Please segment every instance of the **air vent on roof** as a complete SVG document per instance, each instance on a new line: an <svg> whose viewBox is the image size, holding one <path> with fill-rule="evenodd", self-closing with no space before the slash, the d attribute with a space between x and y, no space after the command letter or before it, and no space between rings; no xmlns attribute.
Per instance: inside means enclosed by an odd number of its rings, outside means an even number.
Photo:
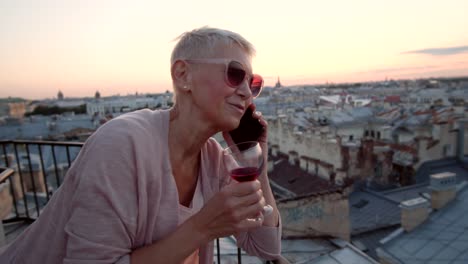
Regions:
<svg viewBox="0 0 468 264"><path fill-rule="evenodd" d="M360 209L366 206L369 202L368 200L362 199L360 201L355 204L351 205L354 207Z"/></svg>
<svg viewBox="0 0 468 264"><path fill-rule="evenodd" d="M428 208L430 203L425 199L420 197L401 202L400 206L401 210L401 224L404 229L408 232L412 230L422 223L427 219L429 213Z"/></svg>
<svg viewBox="0 0 468 264"><path fill-rule="evenodd" d="M430 177L430 189L432 190L431 195L431 202L432 208L436 209L440 209L444 207L448 203L455 198L456 194L456 187L457 181L456 174L449 172L443 172L445 173L432 174Z"/></svg>
<svg viewBox="0 0 468 264"><path fill-rule="evenodd" d="M440 190L446 190L454 187L457 183L456 174L454 173L448 172L444 172L442 173L434 174L430 175L430 185L431 189Z"/></svg>

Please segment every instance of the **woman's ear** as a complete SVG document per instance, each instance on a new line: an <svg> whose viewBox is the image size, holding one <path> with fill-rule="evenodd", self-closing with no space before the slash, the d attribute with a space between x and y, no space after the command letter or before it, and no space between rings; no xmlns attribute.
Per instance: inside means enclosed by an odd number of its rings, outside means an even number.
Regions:
<svg viewBox="0 0 468 264"><path fill-rule="evenodd" d="M189 72L189 68L187 63L181 60L177 60L172 64L171 71L171 77L172 75L173 82L177 88L179 88L183 90L188 90L190 89L191 77L191 73Z"/></svg>

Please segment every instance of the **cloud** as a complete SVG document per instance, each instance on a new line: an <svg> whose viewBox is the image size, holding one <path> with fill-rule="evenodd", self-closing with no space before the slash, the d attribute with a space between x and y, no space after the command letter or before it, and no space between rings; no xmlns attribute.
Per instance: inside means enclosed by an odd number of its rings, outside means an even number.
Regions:
<svg viewBox="0 0 468 264"><path fill-rule="evenodd" d="M456 77L467 76L468 74L468 70L465 68L451 68L449 69L441 69L430 71L419 73L406 73L400 74L396 77L400 78L413 77L413 78L417 76L421 78L428 78L449 77Z"/></svg>
<svg viewBox="0 0 468 264"><path fill-rule="evenodd" d="M468 61L456 61L458 62L454 62L453 65L468 65Z"/></svg>
<svg viewBox="0 0 468 264"><path fill-rule="evenodd" d="M432 69L438 68L440 66L430 65L426 65L428 66L412 67L407 67L387 68L377 69L366 71L357 72L357 74L366 74L370 73L374 74L391 73L407 71L416 71Z"/></svg>
<svg viewBox="0 0 468 264"><path fill-rule="evenodd" d="M424 49L409 51L403 52L400 54L420 54L438 56L442 56L451 55L468 52L468 46L458 46L456 47L435 48L432 48Z"/></svg>

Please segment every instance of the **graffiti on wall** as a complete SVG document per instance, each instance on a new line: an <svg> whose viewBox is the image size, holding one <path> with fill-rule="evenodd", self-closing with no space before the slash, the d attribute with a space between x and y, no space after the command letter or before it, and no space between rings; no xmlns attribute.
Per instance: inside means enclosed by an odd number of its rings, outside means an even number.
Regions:
<svg viewBox="0 0 468 264"><path fill-rule="evenodd" d="M290 223L300 221L306 219L320 219L322 218L324 214L322 206L320 204L316 204L310 206L289 208L285 210L285 220Z"/></svg>

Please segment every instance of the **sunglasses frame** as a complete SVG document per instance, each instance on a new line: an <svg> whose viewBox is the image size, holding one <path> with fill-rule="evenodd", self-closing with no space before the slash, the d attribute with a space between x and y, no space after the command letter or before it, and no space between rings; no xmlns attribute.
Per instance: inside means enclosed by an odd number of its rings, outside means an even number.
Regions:
<svg viewBox="0 0 468 264"><path fill-rule="evenodd" d="M255 98L259 96L263 88L264 80L260 75L256 74L250 74L246 71L245 66L241 63L235 60L222 58L213 58L209 59L207 58L205 59L185 59L184 61L188 63L212 64L220 64L225 66L224 77L225 83L229 86L233 88L237 88L241 86L243 82L247 79L248 81L249 88L252 94L252 97ZM228 74L229 66L233 62L238 63L242 68L245 73L244 77L240 84L236 86L232 84L229 80ZM259 88L257 93L256 91L254 96L254 91L252 87L252 83L255 78L262 80Z"/></svg>

